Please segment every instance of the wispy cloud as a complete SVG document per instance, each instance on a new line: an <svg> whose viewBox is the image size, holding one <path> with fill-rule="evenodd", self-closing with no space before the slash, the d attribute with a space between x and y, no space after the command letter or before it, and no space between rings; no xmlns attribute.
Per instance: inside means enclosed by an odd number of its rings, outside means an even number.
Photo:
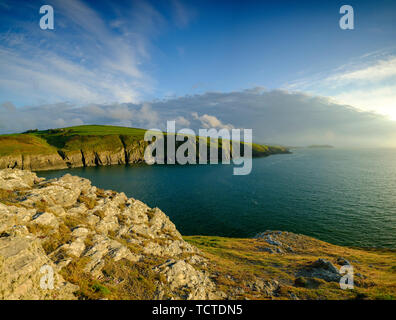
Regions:
<svg viewBox="0 0 396 320"><path fill-rule="evenodd" d="M391 56L386 59L373 62L370 66L364 66L356 70L347 71L330 76L326 81L356 81L375 82L385 80L396 76L396 56Z"/></svg>
<svg viewBox="0 0 396 320"><path fill-rule="evenodd" d="M196 18L197 14L196 10L191 7L187 4L181 0L171 0L171 4L173 9L173 16L175 24L180 28L184 28L186 27Z"/></svg>
<svg viewBox="0 0 396 320"><path fill-rule="evenodd" d="M119 16L119 25L112 24L81 0L71 0L65 1L53 0L56 16L55 31L40 30L37 24L30 21L13 21L18 27L18 32L13 28L0 31L0 95L13 97L17 100L32 103L45 102L49 103L66 101L82 103L136 102L153 89L154 81L143 66L151 60L147 48L150 44L151 38L164 21L159 13L147 3L139 0ZM117 5L110 7L114 9L113 16L117 17Z"/></svg>
<svg viewBox="0 0 396 320"><path fill-rule="evenodd" d="M304 91L314 94L330 97L342 104L348 104L362 110L375 112L387 116L396 121L396 53L388 50L380 50L373 53L364 55L347 64L326 73L317 74L310 77L303 78L287 84L285 88L292 90Z"/></svg>

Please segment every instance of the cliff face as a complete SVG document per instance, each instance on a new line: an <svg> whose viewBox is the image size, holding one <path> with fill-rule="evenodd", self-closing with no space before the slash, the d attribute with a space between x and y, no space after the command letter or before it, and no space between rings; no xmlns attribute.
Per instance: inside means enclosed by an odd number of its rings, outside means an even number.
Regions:
<svg viewBox="0 0 396 320"><path fill-rule="evenodd" d="M0 169L7 168L14 168L32 170L51 170L64 169L68 167L64 160L60 156L57 152L53 154L34 154L30 155L28 154L24 154L5 156L0 157Z"/></svg>
<svg viewBox="0 0 396 320"><path fill-rule="evenodd" d="M124 164L130 164L144 162L144 152L149 143L142 138L138 139L130 136L116 135L111 135L107 136L85 136L77 137L73 136L69 137L69 145L65 144L58 148L53 148L52 152L36 153L30 153L23 151L19 153L17 151L11 154L0 156L0 169L11 168L36 171L51 170L90 166L106 166ZM255 145L252 151L253 157L261 157L275 154L290 153L287 149L280 147L263 146ZM218 149L218 159L222 159L222 148ZM208 145L208 155L212 154ZM179 141L177 145L183 144ZM47 140L51 141L50 136ZM197 151L197 157L199 156Z"/></svg>
<svg viewBox="0 0 396 320"><path fill-rule="evenodd" d="M129 141L129 144L124 144L103 150L99 147L97 150L93 149L66 150L62 149L57 150L57 152L49 154L21 154L0 156L0 169L8 168L12 168L35 171L54 170L79 167L88 166L105 166L121 164L132 164L144 161L144 151L148 143L143 140Z"/></svg>

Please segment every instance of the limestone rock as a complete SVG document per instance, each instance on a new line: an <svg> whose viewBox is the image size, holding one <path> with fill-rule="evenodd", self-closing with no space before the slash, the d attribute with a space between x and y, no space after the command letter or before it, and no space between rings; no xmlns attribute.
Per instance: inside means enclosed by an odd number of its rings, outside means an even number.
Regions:
<svg viewBox="0 0 396 320"><path fill-rule="evenodd" d="M100 275L100 272L104 265L104 259L106 256L110 257L116 261L120 260L124 258L131 261L139 261L140 256L134 254L126 247L120 243L114 240L109 239L102 235L95 235L93 239L93 243L92 247L88 249L84 256L91 258L85 268L86 272L88 272L96 276Z"/></svg>
<svg viewBox="0 0 396 320"><path fill-rule="evenodd" d="M202 272L197 270L190 264L182 260L169 260L162 265L158 266L155 270L165 275L166 279L169 284L171 290L188 289L189 293L186 298L190 300L205 299L216 299L216 287L207 275Z"/></svg>
<svg viewBox="0 0 396 320"><path fill-rule="evenodd" d="M274 280L266 280L256 279L255 281L249 282L246 284L252 291L256 291L262 293L263 293L267 296L271 297L275 296L277 292L280 288L278 281Z"/></svg>
<svg viewBox="0 0 396 320"><path fill-rule="evenodd" d="M48 212L43 212L45 213L37 213L32 219L32 223L38 225L51 227L55 229L56 228L58 228L59 224L57 219L56 218L53 214Z"/></svg>
<svg viewBox="0 0 396 320"><path fill-rule="evenodd" d="M0 294L0 298L31 299L74 299L73 291L76 287L62 279L59 273L66 268L74 268L81 265L81 272L86 272L99 282L105 275L103 270L107 262L140 263L151 272L155 270L166 278L166 283L158 284L158 298L165 297L164 293L170 291L174 297L185 299L222 299L227 297L217 289L208 272L199 271L198 267L206 265L207 260L201 256L199 250L185 241L167 216L158 208L152 209L142 202L113 191L102 191L92 186L89 180L67 174L61 178L48 180L38 178L35 173L14 169L0 170L0 188L21 193L18 197L19 202L11 205L0 203ZM48 293L40 288L40 270L43 265L48 265L53 269L56 279L56 288ZM116 162L111 156L102 153L93 156L103 164ZM171 259L166 264L157 265L165 259ZM84 160L86 164L92 160L89 155L83 154L89 157ZM63 159L70 159L70 155L64 154ZM77 281L73 276L71 281Z"/></svg>
<svg viewBox="0 0 396 320"><path fill-rule="evenodd" d="M22 236L11 236L0 238L0 299L75 299L73 293L79 288L67 282L58 274L54 271L54 285L53 289L46 287L42 288L40 282L43 276L42 267L47 266L53 269L53 264L45 254L41 246L39 241L30 235Z"/></svg>
<svg viewBox="0 0 396 320"><path fill-rule="evenodd" d="M38 178L36 174L29 171L16 170L10 169L0 170L0 189L9 190L17 190L29 188L33 186L36 183L40 182L42 179Z"/></svg>

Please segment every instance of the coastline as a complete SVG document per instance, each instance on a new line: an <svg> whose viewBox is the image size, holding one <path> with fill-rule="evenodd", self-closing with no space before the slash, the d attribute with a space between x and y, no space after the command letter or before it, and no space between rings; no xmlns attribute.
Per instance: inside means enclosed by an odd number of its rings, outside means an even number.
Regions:
<svg viewBox="0 0 396 320"><path fill-rule="evenodd" d="M9 168L36 171L44 171L83 167L121 165L140 163L144 162L144 152L149 143L144 140L145 129L90 125L58 129L54 129L11 135L0 135L0 169ZM275 154L286 154L291 153L287 148L279 146L272 146L252 144L252 157L264 157ZM221 159L221 144L219 140L219 159ZM182 143L177 141L177 145Z"/></svg>
<svg viewBox="0 0 396 320"><path fill-rule="evenodd" d="M393 250L351 248L334 245L309 237L284 231L266 231L252 239L194 236L182 236L166 215L159 208L150 208L140 201L111 190L102 190L92 186L89 180L67 174L61 178L48 180L38 178L35 173L13 169L0 170L1 201L0 206L0 267L2 298L33 299L256 299L395 299L395 274L396 256ZM39 271L44 263L54 269L57 281L56 291L48 291L39 289ZM341 277L340 268L346 264L354 266L354 290L341 290L339 283ZM21 258L29 262L24 265L17 264ZM129 279L120 284L118 278ZM33 279L26 285L26 278Z"/></svg>

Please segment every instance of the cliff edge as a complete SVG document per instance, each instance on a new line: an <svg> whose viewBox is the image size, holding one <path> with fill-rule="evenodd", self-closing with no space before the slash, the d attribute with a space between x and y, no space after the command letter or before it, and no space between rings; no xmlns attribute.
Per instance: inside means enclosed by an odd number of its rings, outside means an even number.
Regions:
<svg viewBox="0 0 396 320"><path fill-rule="evenodd" d="M145 129L109 126L88 125L58 129L52 129L41 131L32 130L22 134L0 135L0 169L7 168L13 168L36 171L64 169L68 168L94 166L105 166L121 164L130 164L144 162L144 152L148 144L144 139ZM253 144L252 149L253 157L259 157L268 156L272 154L289 153L287 149L282 147Z"/></svg>
<svg viewBox="0 0 396 320"><path fill-rule="evenodd" d="M385 249L367 250L335 246L312 238L287 232L269 231L258 235L253 239L239 239L198 236L182 237L168 217L159 208L151 208L140 201L111 190L103 190L91 185L89 180L67 174L59 179L46 180L29 171L14 169L0 170L0 299L353 299L358 298L381 299L394 299L396 290L395 251ZM347 263L354 267L354 290L341 290L339 283L342 275L339 268ZM53 278L53 286L48 288L48 275Z"/></svg>

